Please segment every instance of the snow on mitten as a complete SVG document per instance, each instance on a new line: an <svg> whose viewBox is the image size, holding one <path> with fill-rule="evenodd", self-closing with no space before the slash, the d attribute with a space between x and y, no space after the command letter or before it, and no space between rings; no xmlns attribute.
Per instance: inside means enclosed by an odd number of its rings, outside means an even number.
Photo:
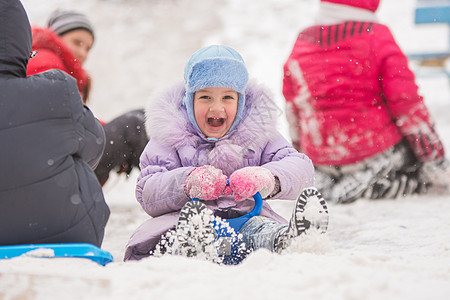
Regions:
<svg viewBox="0 0 450 300"><path fill-rule="evenodd" d="M248 198L253 196L256 192L260 192L262 198L265 198L271 194L275 187L275 178L269 170L263 167L246 167L236 171L231 175L229 180L231 189L234 193L235 201L241 201Z"/></svg>
<svg viewBox="0 0 450 300"><path fill-rule="evenodd" d="M218 198L224 192L227 182L227 177L223 174L221 170L209 165L204 166L195 168L188 176L185 183L185 191L187 195L191 198L198 198L202 200L214 200Z"/></svg>
<svg viewBox="0 0 450 300"><path fill-rule="evenodd" d="M422 166L419 171L419 180L420 180L431 185L436 192L440 192L444 193L450 191L450 165L448 160L446 158L436 161L425 162Z"/></svg>

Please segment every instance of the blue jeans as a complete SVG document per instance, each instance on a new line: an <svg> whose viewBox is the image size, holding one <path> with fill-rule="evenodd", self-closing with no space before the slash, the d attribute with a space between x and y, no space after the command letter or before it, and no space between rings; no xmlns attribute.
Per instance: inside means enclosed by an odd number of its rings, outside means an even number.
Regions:
<svg viewBox="0 0 450 300"><path fill-rule="evenodd" d="M259 216L255 216L245 223L239 232L243 236L243 240L249 250L256 250L261 248L265 248L273 252L276 252L275 243L278 236L286 231L288 226L287 224L281 224L273 220L266 217Z"/></svg>

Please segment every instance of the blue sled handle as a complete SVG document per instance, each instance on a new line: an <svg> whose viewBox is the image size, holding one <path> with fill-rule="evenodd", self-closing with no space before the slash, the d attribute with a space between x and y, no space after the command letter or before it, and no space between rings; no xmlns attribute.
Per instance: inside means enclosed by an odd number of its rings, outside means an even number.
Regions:
<svg viewBox="0 0 450 300"><path fill-rule="evenodd" d="M233 229L234 229L236 233L238 233L244 224L250 219L255 216L259 216L261 212L263 204L263 200L262 197L258 191L253 197L255 201L255 205L253 209L251 211L244 215L240 217L233 219L228 219L226 220Z"/></svg>
<svg viewBox="0 0 450 300"><path fill-rule="evenodd" d="M262 197L258 191L253 197L255 201L255 204L252 210L246 214L240 217L232 219L223 219L228 222L230 227L233 228L236 233L238 233L244 224L252 217L260 215L262 208L263 204L263 200ZM192 198L191 201L197 201L200 199L196 198ZM229 181L227 179L227 185L229 185Z"/></svg>
<svg viewBox="0 0 450 300"><path fill-rule="evenodd" d="M54 255L50 257L63 257L84 258L89 259L103 266L113 261L113 256L107 251L101 249L91 244L85 243L62 243L60 244L28 244L20 245L0 246L0 259L8 259L19 256L31 251L39 249L53 249Z"/></svg>

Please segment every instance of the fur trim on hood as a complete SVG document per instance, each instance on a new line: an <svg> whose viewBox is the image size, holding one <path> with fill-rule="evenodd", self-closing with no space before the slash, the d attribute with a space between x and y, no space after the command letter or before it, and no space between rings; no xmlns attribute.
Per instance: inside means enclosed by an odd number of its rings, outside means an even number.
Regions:
<svg viewBox="0 0 450 300"><path fill-rule="evenodd" d="M221 169L227 174L243 166L244 159L248 159L251 153L259 153L261 147L265 146L268 140L279 134L277 130L277 120L281 111L274 101L271 93L265 88L253 82L249 82L246 89L246 103L240 123L231 131L217 141L210 141L192 125L188 118L186 110L182 103L185 92L184 84L180 82L163 95L151 101L146 111L146 129L151 139L157 139L161 145L181 151L185 148L194 148L198 153L202 147L210 148L206 162L198 157L198 165L209 164Z"/></svg>

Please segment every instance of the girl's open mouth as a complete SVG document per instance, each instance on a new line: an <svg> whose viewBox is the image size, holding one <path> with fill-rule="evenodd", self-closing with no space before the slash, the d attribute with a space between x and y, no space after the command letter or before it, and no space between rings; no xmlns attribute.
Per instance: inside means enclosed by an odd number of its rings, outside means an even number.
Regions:
<svg viewBox="0 0 450 300"><path fill-rule="evenodd" d="M211 117L207 119L208 125L212 127L219 127L221 126L225 123L225 119L223 118L219 118Z"/></svg>

